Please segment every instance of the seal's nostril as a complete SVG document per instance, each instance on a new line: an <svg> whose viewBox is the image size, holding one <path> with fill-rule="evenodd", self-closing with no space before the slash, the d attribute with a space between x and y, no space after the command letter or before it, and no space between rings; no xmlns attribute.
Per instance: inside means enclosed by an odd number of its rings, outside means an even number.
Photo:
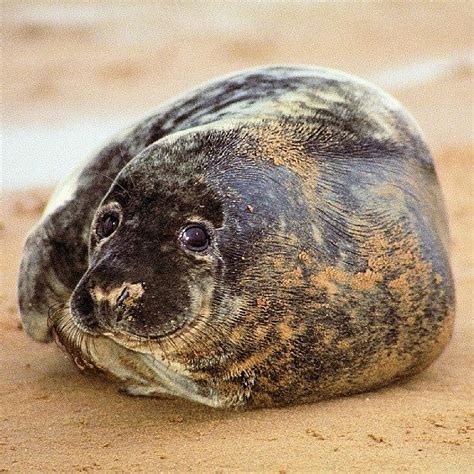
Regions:
<svg viewBox="0 0 474 474"><path fill-rule="evenodd" d="M116 301L116 305L118 306L122 305L129 296L129 292L128 287L124 287Z"/></svg>
<svg viewBox="0 0 474 474"><path fill-rule="evenodd" d="M94 309L94 303L92 298L88 290L84 289L82 292L76 293L75 297L72 302L72 307L74 311L78 313L79 316L86 317L92 313Z"/></svg>

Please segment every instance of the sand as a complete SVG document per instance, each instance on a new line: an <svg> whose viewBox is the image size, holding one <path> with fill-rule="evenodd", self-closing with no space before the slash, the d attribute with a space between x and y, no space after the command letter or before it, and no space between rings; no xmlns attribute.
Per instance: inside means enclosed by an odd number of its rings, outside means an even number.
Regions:
<svg viewBox="0 0 474 474"><path fill-rule="evenodd" d="M117 393L116 387L96 377L80 374L58 348L33 342L20 330L15 292L18 265L24 238L38 218L52 188L33 188L5 192L0 228L1 247L0 324L0 470L17 472L40 471L199 471L203 472L256 471L286 472L315 471L390 472L396 471L465 472L472 470L474 437L473 370L474 220L472 122L473 75L471 65L453 60L472 46L472 12L468 3L450 5L422 3L402 7L390 4L357 8L353 5L300 5L299 9L274 4L214 5L212 15L186 3L178 7L165 3L157 10L148 5L144 11L122 6L112 16L103 6L98 10L69 10L65 1L59 16L53 18L46 4L25 9L24 5L8 4L5 8L5 126L24 127L35 124L56 124L76 118L95 120L142 113L173 94L213 75L260 63L299 62L329 65L387 82L390 91L408 107L419 122L432 149L446 201L450 220L452 260L457 289L457 316L454 337L443 355L424 373L379 391L302 406L249 412L218 411L181 400L133 398ZM448 66L418 81L400 80L388 71L434 58L448 58ZM128 41L126 50L121 50L113 40ZM153 37L153 23L166 23ZM274 24L264 22L271 14ZM123 25L131 26L127 36ZM178 37L179 48L172 47Z"/></svg>

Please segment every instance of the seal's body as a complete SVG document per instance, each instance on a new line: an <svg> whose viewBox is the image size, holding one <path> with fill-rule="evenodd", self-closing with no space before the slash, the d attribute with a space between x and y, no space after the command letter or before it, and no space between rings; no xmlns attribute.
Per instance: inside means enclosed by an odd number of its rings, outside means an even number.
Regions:
<svg viewBox="0 0 474 474"><path fill-rule="evenodd" d="M19 278L19 300L24 328L36 340L49 341L53 335L80 367L94 367L118 378L129 393L152 395L168 392L213 406L271 406L315 400L372 389L421 370L436 358L450 338L454 314L454 292L447 254L448 231L440 190L430 155L414 122L395 100L364 81L327 69L274 67L244 72L210 83L167 105L104 148L58 190L26 244Z"/></svg>

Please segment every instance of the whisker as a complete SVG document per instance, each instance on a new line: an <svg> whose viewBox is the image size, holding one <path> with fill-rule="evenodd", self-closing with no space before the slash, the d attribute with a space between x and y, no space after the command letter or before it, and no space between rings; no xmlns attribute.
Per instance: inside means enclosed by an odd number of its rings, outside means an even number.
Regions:
<svg viewBox="0 0 474 474"><path fill-rule="evenodd" d="M119 187L131 198L132 198L132 196L130 192L119 183L116 180L116 178L113 178L105 174L98 171L94 171L93 173L99 176L103 177L107 179L113 184L117 185Z"/></svg>
<svg viewBox="0 0 474 474"><path fill-rule="evenodd" d="M120 157L124 164L125 167L133 158L134 157L125 157L123 151L122 146L120 145L118 145L118 149L120 154ZM132 174L129 174L128 177L130 180L134 189L136 188L135 184L132 177Z"/></svg>

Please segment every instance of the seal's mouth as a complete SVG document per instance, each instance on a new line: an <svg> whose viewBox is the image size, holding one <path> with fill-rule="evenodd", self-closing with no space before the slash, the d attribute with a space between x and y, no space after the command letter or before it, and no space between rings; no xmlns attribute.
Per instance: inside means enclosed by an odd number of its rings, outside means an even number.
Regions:
<svg viewBox="0 0 474 474"><path fill-rule="evenodd" d="M64 305L51 311L48 317L48 327L57 345L66 353L70 355L73 361L81 370L88 369L97 369L100 365L100 361L97 361L94 355L95 344L97 340L101 340L108 339L129 350L148 353L150 354L154 352L152 347L150 338L131 334L124 332L120 332L105 330L102 332L94 332L79 322L72 314L68 305Z"/></svg>
<svg viewBox="0 0 474 474"><path fill-rule="evenodd" d="M109 327L104 327L99 331L90 329L75 318L70 309L70 305L64 305L50 309L48 317L48 328L52 335L55 342L62 350L70 355L75 363L81 370L97 368L98 364L93 354L95 342L99 339L108 339L129 350L144 354L155 355L159 353L167 356L181 345L189 349L193 347L189 340L198 331L198 327L209 317L210 309L207 303L201 301L197 313L184 319L182 324L170 333L162 335L146 335L136 334Z"/></svg>

